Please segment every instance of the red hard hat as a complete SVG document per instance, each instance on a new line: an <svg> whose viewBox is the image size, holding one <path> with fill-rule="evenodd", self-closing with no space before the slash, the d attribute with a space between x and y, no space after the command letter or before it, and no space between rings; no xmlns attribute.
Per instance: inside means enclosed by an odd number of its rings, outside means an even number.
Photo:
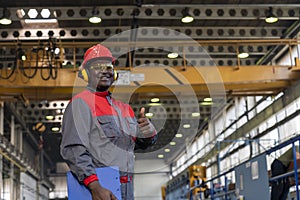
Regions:
<svg viewBox="0 0 300 200"><path fill-rule="evenodd" d="M82 65L83 67L84 68L88 61L90 61L94 59L101 58L105 58L110 59L113 63L115 60L115 59L112 55L112 54L109 49L104 46L100 44L98 44L91 47L85 52L84 56L84 60Z"/></svg>

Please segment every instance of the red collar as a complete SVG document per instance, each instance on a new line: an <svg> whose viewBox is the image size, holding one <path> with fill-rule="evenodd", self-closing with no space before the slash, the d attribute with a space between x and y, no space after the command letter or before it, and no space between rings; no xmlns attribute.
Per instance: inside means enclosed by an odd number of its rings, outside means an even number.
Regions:
<svg viewBox="0 0 300 200"><path fill-rule="evenodd" d="M108 91L101 92L95 91L89 88L87 88L88 91L98 96L104 97L109 96L111 96L111 93Z"/></svg>

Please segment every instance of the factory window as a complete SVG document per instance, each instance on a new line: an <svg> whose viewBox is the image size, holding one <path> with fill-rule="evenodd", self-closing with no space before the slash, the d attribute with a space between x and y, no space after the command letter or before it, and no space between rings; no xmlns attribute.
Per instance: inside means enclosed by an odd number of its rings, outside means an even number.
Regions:
<svg viewBox="0 0 300 200"><path fill-rule="evenodd" d="M226 121L225 124L226 122L225 126L228 127L236 120L236 110L239 109L234 106L233 106L229 108L225 114L225 119ZM236 126L237 125L233 125L233 127L232 128Z"/></svg>
<svg viewBox="0 0 300 200"><path fill-rule="evenodd" d="M277 120L279 121L283 120L286 116L286 113L284 109L283 109L277 113L276 114Z"/></svg>
<svg viewBox="0 0 300 200"><path fill-rule="evenodd" d="M243 125L247 123L248 120L246 116L244 116L238 120L237 124L237 128L239 128L243 126Z"/></svg>

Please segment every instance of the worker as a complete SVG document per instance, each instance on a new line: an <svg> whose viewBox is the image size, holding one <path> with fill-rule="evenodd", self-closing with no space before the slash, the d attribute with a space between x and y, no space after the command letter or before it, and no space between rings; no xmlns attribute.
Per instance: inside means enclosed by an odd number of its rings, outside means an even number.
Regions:
<svg viewBox="0 0 300 200"><path fill-rule="evenodd" d="M77 178L79 182L83 183L90 191L93 200L115 200L116 198L110 190L101 186L96 175L95 168L110 166L115 166L119 167L120 173L121 191L123 200L133 200L133 180L132 178L134 166L134 148L140 148L144 149L154 144L157 138L157 133L154 127L145 115L145 108L140 109L138 118L136 118L132 109L129 105L112 98L109 88L117 78L117 74L114 68L113 63L115 59L108 48L100 44L98 44L88 49L85 53L81 71L78 76L87 81L87 88L83 91L72 98L64 113L62 127L61 155L66 161L70 169Z"/></svg>
<svg viewBox="0 0 300 200"><path fill-rule="evenodd" d="M293 148L290 148L279 157L272 162L271 167L271 173L272 177L278 176L287 172L290 165L294 160ZM289 192L290 184L289 177L285 177L272 182L271 195L271 200L286 200ZM299 146L295 146L296 150L296 159L300 159Z"/></svg>

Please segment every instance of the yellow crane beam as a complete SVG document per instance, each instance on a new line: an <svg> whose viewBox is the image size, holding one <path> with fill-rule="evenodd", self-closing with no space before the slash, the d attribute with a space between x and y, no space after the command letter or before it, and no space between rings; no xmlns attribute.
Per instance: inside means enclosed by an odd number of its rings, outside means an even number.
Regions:
<svg viewBox="0 0 300 200"><path fill-rule="evenodd" d="M233 95L275 94L287 87L300 78L299 70L295 70L290 66L241 66L237 67L227 66L198 66L162 67L152 66L131 68L131 71L127 71L132 79L137 76L142 78L130 81L130 84L126 85L117 84L112 89L114 93L126 95L136 93L143 95L156 95L167 96L171 94L189 94L193 93L199 96L206 96L212 92L217 93L229 93ZM46 81L41 78L38 72L33 79L26 79L20 72L16 73L8 80L0 79L0 98L10 97L17 97L22 94L29 99L69 99L72 94L76 93L84 88L86 84L83 80L77 78L77 72L72 69L59 69L57 80L50 79Z"/></svg>

